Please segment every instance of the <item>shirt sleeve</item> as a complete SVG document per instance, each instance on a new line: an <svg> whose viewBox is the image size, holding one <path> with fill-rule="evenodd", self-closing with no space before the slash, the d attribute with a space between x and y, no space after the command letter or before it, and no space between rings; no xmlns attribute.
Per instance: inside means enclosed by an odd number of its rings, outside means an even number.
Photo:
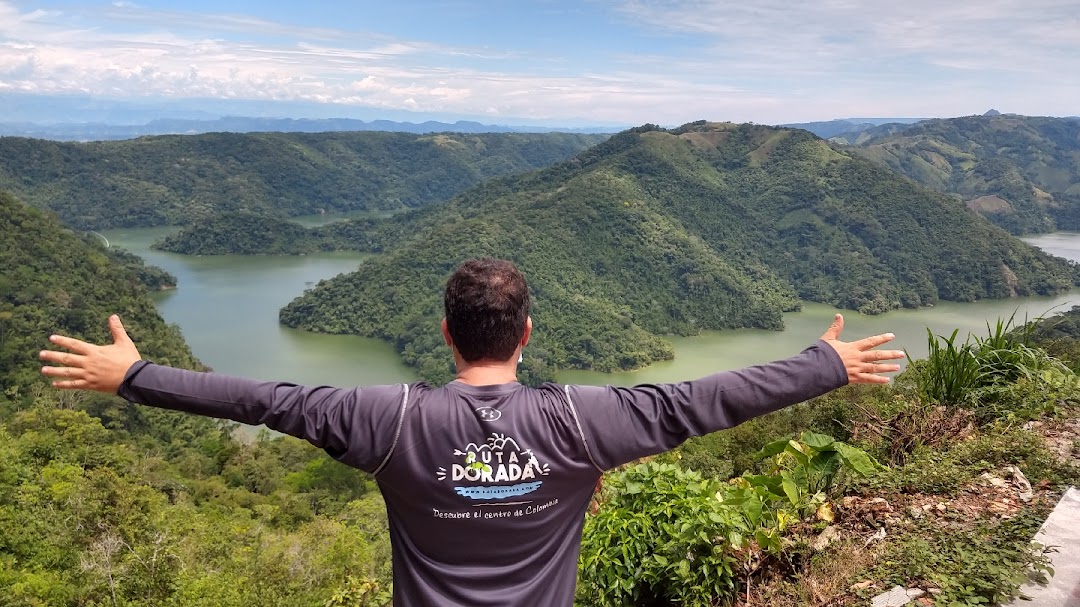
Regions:
<svg viewBox="0 0 1080 607"><path fill-rule="evenodd" d="M265 424L268 428L306 440L345 464L373 473L381 467L392 448L399 427L408 387L399 385L341 389L324 386L311 387L285 383L263 382L218 374L189 371L140 361L129 369L118 391L119 396L131 402L235 421L251 425Z"/></svg>
<svg viewBox="0 0 1080 607"><path fill-rule="evenodd" d="M595 464L602 469L609 469L639 458L673 449L689 438L732 427L754 418L815 397L847 384L847 375L843 362L833 348L821 340L794 357L738 370L716 373L697 380L671 384L641 385L632 388L581 386L569 386L568 393L581 423L581 432Z"/></svg>

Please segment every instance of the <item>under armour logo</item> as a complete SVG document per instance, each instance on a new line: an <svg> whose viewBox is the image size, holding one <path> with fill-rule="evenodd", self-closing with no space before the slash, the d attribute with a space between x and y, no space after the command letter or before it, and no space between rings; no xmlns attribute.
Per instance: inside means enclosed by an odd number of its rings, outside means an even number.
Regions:
<svg viewBox="0 0 1080 607"><path fill-rule="evenodd" d="M483 407L475 410L479 419L483 421L491 422L500 419L501 415L501 411L490 407Z"/></svg>

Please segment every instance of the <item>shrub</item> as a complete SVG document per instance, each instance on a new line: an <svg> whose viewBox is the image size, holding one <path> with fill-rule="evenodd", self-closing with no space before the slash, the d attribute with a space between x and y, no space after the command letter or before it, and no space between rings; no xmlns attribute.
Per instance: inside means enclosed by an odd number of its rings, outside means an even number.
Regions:
<svg viewBox="0 0 1080 607"><path fill-rule="evenodd" d="M733 573L734 559L728 550L736 516L718 500L719 483L673 465L651 462L633 466L610 476L605 485L604 503L598 512L586 520L580 563L578 599L581 604L600 606L646 605L675 603L691 607L707 607L734 595L737 588Z"/></svg>

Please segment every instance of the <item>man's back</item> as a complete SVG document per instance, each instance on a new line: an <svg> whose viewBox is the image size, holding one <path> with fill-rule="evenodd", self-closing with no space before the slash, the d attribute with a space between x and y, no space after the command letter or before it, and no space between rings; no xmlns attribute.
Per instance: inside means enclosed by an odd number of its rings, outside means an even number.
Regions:
<svg viewBox="0 0 1080 607"><path fill-rule="evenodd" d="M515 605L530 606L570 605L573 599L577 559L584 515L600 472L588 455L576 417L563 391L551 384L535 389L516 383L475 387L455 382L439 388L413 384L404 407L401 430L386 466L375 473L387 504L394 553L395 605Z"/></svg>

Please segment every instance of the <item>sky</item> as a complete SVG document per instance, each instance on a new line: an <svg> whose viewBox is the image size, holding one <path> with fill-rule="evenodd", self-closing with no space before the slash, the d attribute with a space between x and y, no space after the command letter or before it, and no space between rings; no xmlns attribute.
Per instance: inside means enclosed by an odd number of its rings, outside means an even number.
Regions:
<svg viewBox="0 0 1080 607"><path fill-rule="evenodd" d="M1080 115L1080 0L822 0L741 0L737 2L694 0L454 0L340 1L304 0L74 1L0 0L0 98L3 103L68 96L163 103L180 108L211 99L240 108L249 101L280 110L281 118L316 110L323 117L433 116L478 119L491 124L680 124L699 119L773 124L850 117L947 117L982 113L991 108L1030 115Z"/></svg>

